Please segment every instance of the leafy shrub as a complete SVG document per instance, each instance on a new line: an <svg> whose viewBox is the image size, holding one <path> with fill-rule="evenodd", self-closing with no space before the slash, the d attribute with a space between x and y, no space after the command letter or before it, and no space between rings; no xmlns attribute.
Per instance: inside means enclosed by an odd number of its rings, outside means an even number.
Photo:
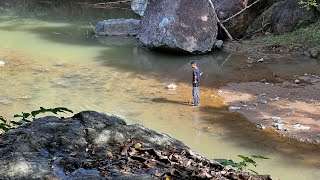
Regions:
<svg viewBox="0 0 320 180"><path fill-rule="evenodd" d="M10 131L8 130L13 129L20 125L24 123L30 122L35 119L37 115L45 113L51 113L55 114L62 113L73 113L73 111L67 108L63 107L51 108L47 109L42 107L41 106L39 110L32 111L29 113L21 112L23 113L14 115L14 118L23 118L18 121L9 121L2 116L0 116L0 129L4 131L5 132Z"/></svg>
<svg viewBox="0 0 320 180"><path fill-rule="evenodd" d="M256 159L268 159L270 158L258 155L251 155L251 157L244 156L242 155L237 155L243 160L240 162L234 162L233 160L221 159L214 159L222 165L225 166L233 167L232 168L240 171L247 170L247 169L250 165L253 165L255 168L257 165ZM256 174L258 174L259 173L251 169L248 169L250 171Z"/></svg>

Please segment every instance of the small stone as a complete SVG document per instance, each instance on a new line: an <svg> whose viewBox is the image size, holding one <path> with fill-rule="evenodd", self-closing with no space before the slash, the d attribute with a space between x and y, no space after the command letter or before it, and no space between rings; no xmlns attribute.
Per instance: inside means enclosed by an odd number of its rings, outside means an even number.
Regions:
<svg viewBox="0 0 320 180"><path fill-rule="evenodd" d="M233 106L232 106L227 109L230 111L234 111L241 110L241 107Z"/></svg>
<svg viewBox="0 0 320 180"><path fill-rule="evenodd" d="M262 79L261 81L260 79L260 82L265 83L268 81L266 79Z"/></svg>
<svg viewBox="0 0 320 180"><path fill-rule="evenodd" d="M284 129L284 124L280 123L274 123L273 126L276 127L277 130L281 130Z"/></svg>
<svg viewBox="0 0 320 180"><path fill-rule="evenodd" d="M169 89L176 89L178 87L174 84L170 84L166 87Z"/></svg>
<svg viewBox="0 0 320 180"><path fill-rule="evenodd" d="M276 123L282 123L283 122L281 118L279 117L272 117L272 120Z"/></svg>
<svg viewBox="0 0 320 180"><path fill-rule="evenodd" d="M263 130L267 129L265 128L267 127L261 124L257 124L257 127Z"/></svg>
<svg viewBox="0 0 320 180"><path fill-rule="evenodd" d="M294 130L309 130L310 128L311 127L299 124L296 124L293 126Z"/></svg>
<svg viewBox="0 0 320 180"><path fill-rule="evenodd" d="M309 51L311 57L313 58L317 58L317 57L319 53L317 48L310 48Z"/></svg>
<svg viewBox="0 0 320 180"><path fill-rule="evenodd" d="M260 99L259 103L262 104L267 104L268 102L268 101L264 99Z"/></svg>
<svg viewBox="0 0 320 180"><path fill-rule="evenodd" d="M0 60L0 67L3 67L5 64L5 62Z"/></svg>
<svg viewBox="0 0 320 180"><path fill-rule="evenodd" d="M257 62L264 62L264 58L260 58L262 59L257 60Z"/></svg>
<svg viewBox="0 0 320 180"><path fill-rule="evenodd" d="M294 81L296 84L300 84L301 82L301 81L297 79Z"/></svg>
<svg viewBox="0 0 320 180"><path fill-rule="evenodd" d="M303 55L310 57L311 56L309 52L310 51L305 51L304 50Z"/></svg>
<svg viewBox="0 0 320 180"><path fill-rule="evenodd" d="M221 49L223 47L223 43L225 43L221 40L217 40L214 45L216 47L214 48Z"/></svg>

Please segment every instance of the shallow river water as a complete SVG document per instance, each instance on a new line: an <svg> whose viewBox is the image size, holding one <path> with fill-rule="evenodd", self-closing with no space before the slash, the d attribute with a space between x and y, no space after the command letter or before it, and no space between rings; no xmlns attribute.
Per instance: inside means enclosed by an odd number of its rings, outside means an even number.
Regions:
<svg viewBox="0 0 320 180"><path fill-rule="evenodd" d="M279 58L262 65L256 65L250 68L245 65L246 57L220 52L214 52L208 55L196 56L188 56L168 55L139 48L138 44L134 38L124 37L120 38L116 37L93 38L90 22L94 25L98 19L125 17L135 16L129 11L99 10L65 7L53 8L41 7L47 10L35 10L31 12L12 12L5 8L1 10L3 14L0 18L0 60L5 61L6 65L0 68L0 115L10 118L16 113L25 112L37 109L41 106L48 107L65 106L77 112L84 110L94 110L100 112L113 113L124 117L128 123L138 123L161 132L167 133L180 140L201 154L209 158L225 158L239 161L238 154L249 156L254 154L266 156L271 159L258 161L258 167L252 169L262 174L271 174L273 178L288 179L308 179L313 180L320 179L320 146L299 143L278 137L275 133L261 130L237 113L228 112L227 107L217 93L219 86L232 82L258 81L275 73L285 76L304 73L318 74L319 64L316 60L297 58L287 59ZM201 106L196 109L187 103L191 102L190 72L190 61L194 59L198 60L199 66L204 73L201 91ZM169 90L165 87L171 83L177 84L177 89Z"/></svg>

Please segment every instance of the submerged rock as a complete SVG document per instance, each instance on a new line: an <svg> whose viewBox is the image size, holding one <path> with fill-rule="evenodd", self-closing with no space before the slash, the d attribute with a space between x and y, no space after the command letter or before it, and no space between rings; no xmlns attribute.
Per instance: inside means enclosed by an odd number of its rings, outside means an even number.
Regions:
<svg viewBox="0 0 320 180"><path fill-rule="evenodd" d="M293 125L294 130L309 130L311 127L299 124L294 124L296 125Z"/></svg>
<svg viewBox="0 0 320 180"><path fill-rule="evenodd" d="M225 171L223 166L216 162L195 153L183 143L165 134L161 134L140 125L127 125L123 119L117 116L108 115L90 111L86 111L77 114L70 118L45 117L37 119L31 123L27 123L0 136L0 171L1 179L106 179L164 179L167 177L171 179L235 179L271 179L269 176L257 175L229 170Z"/></svg>
<svg viewBox="0 0 320 180"><path fill-rule="evenodd" d="M169 84L167 87L167 89L176 89L178 87L174 84Z"/></svg>
<svg viewBox="0 0 320 180"><path fill-rule="evenodd" d="M241 110L241 107L233 106L232 106L227 109L230 111L234 111Z"/></svg>
<svg viewBox="0 0 320 180"><path fill-rule="evenodd" d="M140 20L132 19L110 19L108 20L104 20L97 23L96 29L96 33L99 35L105 35L109 36L118 35L137 35L140 29Z"/></svg>
<svg viewBox="0 0 320 180"><path fill-rule="evenodd" d="M196 1L192 0L164 0L160 1L150 1L145 12L144 16L141 21L141 31L138 36L140 43L145 46L152 49L168 49L174 51L179 51L198 54L209 52L213 48L218 32L217 20L215 18L215 11L210 6L209 2L206 0L200 0Z"/></svg>
<svg viewBox="0 0 320 180"><path fill-rule="evenodd" d="M5 62L0 60L0 67L1 67L5 65Z"/></svg>

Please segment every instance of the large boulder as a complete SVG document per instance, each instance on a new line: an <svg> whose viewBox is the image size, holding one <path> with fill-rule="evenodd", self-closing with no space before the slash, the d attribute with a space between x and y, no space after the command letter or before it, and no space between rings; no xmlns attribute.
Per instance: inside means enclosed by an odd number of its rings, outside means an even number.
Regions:
<svg viewBox="0 0 320 180"><path fill-rule="evenodd" d="M141 21L141 31L138 36L140 43L149 48L153 49L157 48L161 49L163 48L178 51L193 53L205 53L211 50L216 40L218 30L217 21L215 18L215 13L207 0L164 0L150 0L144 15Z"/></svg>
<svg viewBox="0 0 320 180"><path fill-rule="evenodd" d="M131 9L137 14L141 16L143 16L146 9L147 8L148 0L132 0L131 5Z"/></svg>
<svg viewBox="0 0 320 180"><path fill-rule="evenodd" d="M96 28L96 33L99 35L105 35L109 36L118 35L137 35L140 29L140 20L132 19L110 19L108 20L104 20L97 23Z"/></svg>
<svg viewBox="0 0 320 180"><path fill-rule="evenodd" d="M265 9L273 4L274 0L260 0L260 1L233 18L232 18L226 22L224 22L224 25L228 30L231 35L236 38L241 38L244 34L249 25L262 13ZM219 18L222 22L230 17L231 17L239 12L244 9L255 1L256 0L214 0L213 2L215 5L217 12L217 14Z"/></svg>
<svg viewBox="0 0 320 180"><path fill-rule="evenodd" d="M272 31L276 33L278 33L287 32L292 30L297 26L302 24L313 19L315 15L315 10L313 9L308 10L304 8L299 4L299 0L288 0L275 9L272 15Z"/></svg>
<svg viewBox="0 0 320 180"><path fill-rule="evenodd" d="M275 10L279 8L278 7L283 5L286 1L280 1L276 3L275 3L270 7L266 10L258 17L252 22L245 32L245 36L247 37L251 37L252 35L261 34L265 32L266 31L271 31L272 17Z"/></svg>
<svg viewBox="0 0 320 180"><path fill-rule="evenodd" d="M231 169L227 170L217 162L209 160L195 153L181 142L165 134L160 134L152 130L139 125L127 125L123 119L117 116L108 115L90 111L86 111L69 118L46 117L37 119L31 123L25 124L0 136L0 179L14 180L23 179L76 179L80 180L125 179L141 180L146 179L164 179L167 177L171 179L260 179L270 180L270 176L264 176L252 175L248 173L238 172Z"/></svg>

